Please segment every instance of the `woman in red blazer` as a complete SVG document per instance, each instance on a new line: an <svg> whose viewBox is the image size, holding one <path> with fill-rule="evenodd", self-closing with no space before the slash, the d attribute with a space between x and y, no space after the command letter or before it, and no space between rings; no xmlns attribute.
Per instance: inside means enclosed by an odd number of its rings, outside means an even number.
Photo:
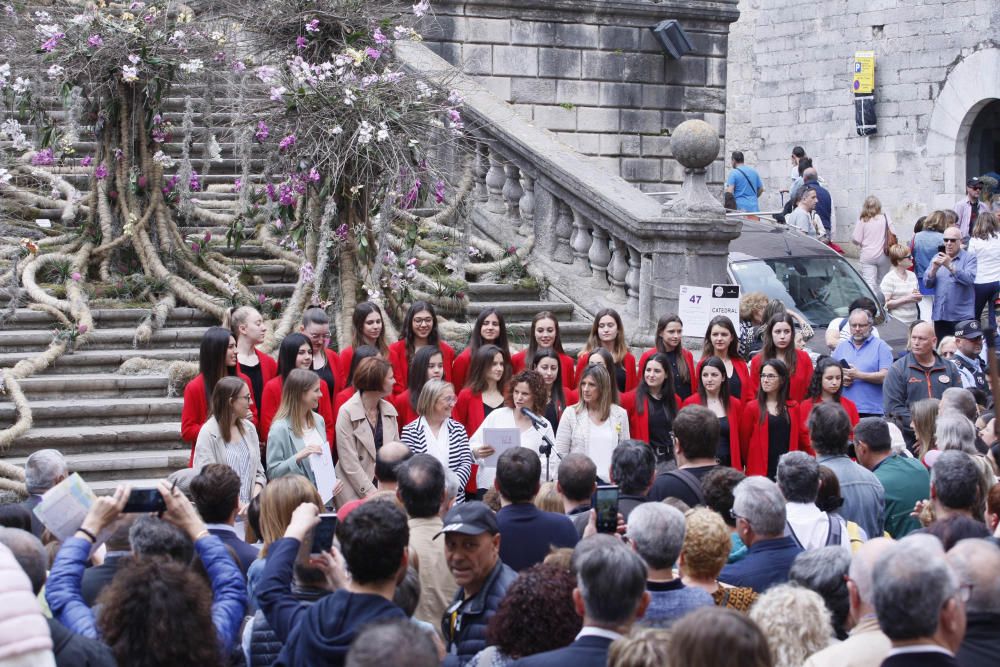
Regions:
<svg viewBox="0 0 1000 667"><path fill-rule="evenodd" d="M629 413L629 437L644 441L654 447L656 451L668 452L672 459L672 442L670 436L673 421L681 405L681 400L673 391L674 386L669 359L663 353L657 353L647 358L643 367L642 378L636 390L622 395L622 405Z"/></svg>
<svg viewBox="0 0 1000 667"><path fill-rule="evenodd" d="M726 366L719 357L710 357L701 364L698 392L684 401L684 406L693 405L701 405L708 408L720 419L720 440L716 456L720 464L742 470L743 464L740 442L743 405L739 399L729 396L729 384L726 380Z"/></svg>
<svg viewBox="0 0 1000 667"><path fill-rule="evenodd" d="M549 348L555 351L558 355L557 359L561 366L561 385L568 390L575 389L575 371L573 359L567 355L563 349L558 321L550 311L541 311L533 317L531 325L531 334L527 348L513 355L511 359L514 375L531 366L536 358L536 354L540 349Z"/></svg>
<svg viewBox="0 0 1000 667"><path fill-rule="evenodd" d="M444 379L450 382L452 377L452 368L455 356L454 349L440 339L435 311L433 305L424 301L416 301L409 308L403 321L403 338L389 346L389 360L393 368L395 380L393 395L401 394L407 387L409 366L416 351L427 345L437 346L442 353L444 366Z"/></svg>
<svg viewBox="0 0 1000 667"><path fill-rule="evenodd" d="M645 351L639 361L639 369L644 368L646 360L654 354L661 353L666 354L670 365L676 394L685 400L696 392L698 383L696 369L692 353L682 347L682 339L683 323L677 314L668 314L661 317L658 322L655 339L655 347Z"/></svg>
<svg viewBox="0 0 1000 667"><path fill-rule="evenodd" d="M191 443L192 450L189 465L193 463L194 448L201 426L209 419L210 411L211 393L219 379L228 375L238 376L251 386L250 380L238 370L236 342L230 330L222 327L210 327L205 333L201 341L199 353L199 362L200 374L185 386L181 420L181 432L182 440ZM252 402L251 407L251 418L255 425L259 422L257 408Z"/></svg>
<svg viewBox="0 0 1000 667"><path fill-rule="evenodd" d="M300 330L311 341L313 354L312 365L310 369L316 373L326 385L330 406L332 412L332 397L346 385L338 354L328 347L330 339L330 321L328 315L323 309L316 307L308 308L303 314Z"/></svg>
<svg viewBox="0 0 1000 667"><path fill-rule="evenodd" d="M579 398L576 390L566 388L561 375L565 367L561 360L567 355L561 354L552 348L539 348L533 357L532 368L541 375L548 392L548 399L544 414L551 424L558 424L563 412L567 406L575 404Z"/></svg>
<svg viewBox="0 0 1000 667"><path fill-rule="evenodd" d="M442 351L436 346L425 346L416 352L411 365L408 380L408 388L403 392L390 398L398 412L397 422L401 428L418 418L417 405L420 394L426 382L432 379L437 380L443 380L444 366Z"/></svg>
<svg viewBox="0 0 1000 667"><path fill-rule="evenodd" d="M782 360L772 359L762 363L757 398L744 405L741 426L741 445L746 475L765 475L773 480L776 474L778 460L783 453L801 449L802 437L798 403L787 398L788 382L788 370Z"/></svg>
<svg viewBox="0 0 1000 667"><path fill-rule="evenodd" d="M355 349L364 346L374 347L383 358L388 359L388 346L386 339L382 310L376 303L365 301L356 305L352 317L352 344L341 350L338 356L341 372L349 372L345 384L351 384L351 373L356 366L354 359Z"/></svg>
<svg viewBox="0 0 1000 667"><path fill-rule="evenodd" d="M638 381L635 359L626 346L624 329L620 315L613 309L603 309L596 314L587 342L579 354L575 375L579 379L589 362L591 352L602 348L611 353L615 366L608 369L619 392L631 391L637 387Z"/></svg>
<svg viewBox="0 0 1000 667"><path fill-rule="evenodd" d="M510 366L502 350L494 345L484 345L473 356L466 387L459 392L453 415L456 420L464 425L468 434L475 434L487 415L493 410L506 405L506 389L512 375Z"/></svg>
<svg viewBox="0 0 1000 667"><path fill-rule="evenodd" d="M763 335L763 347L760 353L752 359L750 367L751 381L757 391L757 380L762 362L771 359L780 359L788 368L790 376L788 394L789 399L799 402L805 399L813 373L813 364L808 354L804 351L795 349L795 321L788 312L773 315L765 327Z"/></svg>
<svg viewBox="0 0 1000 667"><path fill-rule="evenodd" d="M696 372L699 377L705 360L713 356L719 358L725 366L729 387L729 395L740 400L743 405L754 398L754 390L751 384L748 366L738 352L738 337L732 321L727 316L717 316L710 321L707 328L703 344L702 357Z"/></svg>
<svg viewBox="0 0 1000 667"><path fill-rule="evenodd" d="M842 396L843 370L839 362L827 356L822 356L817 362L810 385L807 399L799 404L800 417L802 422L801 429L805 438L802 449L814 455L809 437L808 420L814 406L822 402L838 403L846 412L850 421L853 436L853 429L859 421L859 413L853 401Z"/></svg>
<svg viewBox="0 0 1000 667"><path fill-rule="evenodd" d="M252 393L255 405L261 406L264 385L277 374L277 365L274 359L260 351L256 346L262 344L266 335L266 328L261 314L251 306L242 306L228 310L222 326L229 328L237 343L237 359L240 371L250 380ZM258 435L263 443L263 439L258 427Z"/></svg>
<svg viewBox="0 0 1000 667"><path fill-rule="evenodd" d="M455 357L452 367L451 379L458 391L465 386L472 357L479 348L486 344L493 344L500 348L505 353L508 361L511 359L506 325L502 315L496 308L486 308L480 312L473 327L469 342L465 349Z"/></svg>
<svg viewBox="0 0 1000 667"><path fill-rule="evenodd" d="M292 333L284 338L279 348L276 377L269 381L264 389L264 395L260 408L260 431L262 435L261 444L266 454L266 441L272 422L281 402L284 381L293 368L309 370L312 363L312 343L304 334ZM320 382L321 396L316 411L324 418L327 441L336 457L335 422L333 418L332 402L327 392L326 382Z"/></svg>

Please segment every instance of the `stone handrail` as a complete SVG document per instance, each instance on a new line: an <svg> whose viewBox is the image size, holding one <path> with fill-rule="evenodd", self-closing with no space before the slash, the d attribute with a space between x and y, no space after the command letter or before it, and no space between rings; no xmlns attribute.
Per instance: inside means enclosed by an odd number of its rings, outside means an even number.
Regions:
<svg viewBox="0 0 1000 667"><path fill-rule="evenodd" d="M591 314L609 306L617 306L634 341L647 338L660 315L676 311L678 286L683 283L705 285L726 280L726 259L729 241L739 235L741 222L727 219L723 207L707 189L704 169L718 156L719 140L713 129L702 121L687 121L674 130L671 152L686 169L680 194L665 205L642 192L616 174L609 173L595 159L582 155L558 140L550 131L536 127L470 77L463 74L421 43L401 42L396 45L396 54L408 70L446 89L457 90L465 99L463 115L467 132L475 139L477 189L473 220L481 231L508 247L518 245L531 235L536 241L529 267L569 300Z"/></svg>

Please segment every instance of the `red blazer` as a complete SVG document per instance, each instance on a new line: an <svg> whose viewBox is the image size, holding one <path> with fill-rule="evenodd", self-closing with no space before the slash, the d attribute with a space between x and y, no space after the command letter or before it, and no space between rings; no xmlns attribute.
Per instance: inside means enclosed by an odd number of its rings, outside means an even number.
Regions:
<svg viewBox="0 0 1000 667"><path fill-rule="evenodd" d="M743 407L742 402L735 398L729 397L729 402L727 408L727 415L729 423L730 458L731 466L736 469L742 470L743 466L743 461L740 443ZM684 400L684 406L695 405L701 405L701 400L699 395L696 393Z"/></svg>
<svg viewBox="0 0 1000 667"><path fill-rule="evenodd" d="M339 416L339 409L357 392L353 386L349 386L341 390L333 397L333 412L334 421L335 423Z"/></svg>
<svg viewBox="0 0 1000 667"><path fill-rule="evenodd" d="M324 350L327 361L334 379L334 392L338 392L346 386L346 372L342 369L339 356L337 352L326 347ZM332 400L329 390L327 386L328 402L332 410L333 405Z"/></svg>
<svg viewBox="0 0 1000 667"><path fill-rule="evenodd" d="M466 429L466 431L470 438L478 430L485 418L485 410L481 394L473 393L471 389L467 387L458 392L457 401L453 413L453 418L460 422Z"/></svg>
<svg viewBox="0 0 1000 667"><path fill-rule="evenodd" d="M819 403L819 399L807 399L799 404L799 408L801 423L801 432L804 438L802 449L815 456L815 453L811 446L808 427L808 419L813 407ZM853 429L860 419L858 411L854 402L845 397L841 397L840 404L845 410L849 418L851 426L851 436L853 440Z"/></svg>
<svg viewBox="0 0 1000 667"><path fill-rule="evenodd" d="M406 390L408 382L408 370L410 361L407 357L405 339L401 339L389 346L389 360L393 368L395 380L393 395L399 394ZM439 340L437 346L442 353L444 368L444 380L452 382L452 368L455 357L454 350L447 343ZM460 390L460 386L455 389Z"/></svg>
<svg viewBox="0 0 1000 667"><path fill-rule="evenodd" d="M261 442L266 443L267 436L275 415L280 405L283 385L282 377L275 377L265 385L261 409ZM317 411L324 420L327 439L332 451L336 451L335 422L332 410L332 403L329 397L326 383L321 381L320 386L322 395L318 406Z"/></svg>
<svg viewBox="0 0 1000 667"><path fill-rule="evenodd" d="M649 443L650 439L649 434L649 418L648 399L642 415L637 414L636 397L636 391L630 391L621 395L620 402L621 406L628 412L629 418L629 427L630 438L641 440ZM683 403L679 396L675 395L675 403L679 411Z"/></svg>
<svg viewBox="0 0 1000 667"><path fill-rule="evenodd" d="M277 362L270 356L255 348L255 352L260 364L263 381L265 385L272 379L277 376Z"/></svg>
<svg viewBox="0 0 1000 667"><path fill-rule="evenodd" d="M189 461L189 466L193 465L194 448L199 431L208 418L208 410L203 375L199 375L186 385L184 392L181 422L181 436L183 441L191 443L191 457ZM259 422L257 408L251 401L251 419L256 426ZM251 382L237 367L236 374L251 388Z"/></svg>
<svg viewBox="0 0 1000 667"><path fill-rule="evenodd" d="M751 386L749 370L746 363L740 359L732 359L734 372L739 376L741 383L741 394L738 398L744 405L756 397L756 389ZM699 361L696 371L696 374L699 378L705 358Z"/></svg>
<svg viewBox="0 0 1000 667"><path fill-rule="evenodd" d="M452 364L452 381L456 389L459 390L464 387L471 360L471 351L470 347L466 346L461 353L456 356Z"/></svg>
<svg viewBox="0 0 1000 667"><path fill-rule="evenodd" d="M767 418L760 424L760 409L757 400L752 400L744 406L740 427L741 433L741 439L742 459L745 463L745 471L748 476L763 476L767 474L768 462L769 431ZM790 428L790 434L788 451L796 451L802 449L801 445L803 438L798 402L789 400L787 406Z"/></svg>
<svg viewBox="0 0 1000 667"><path fill-rule="evenodd" d="M808 354L801 350L796 350L796 369L789 381L788 399L800 402L806 398L814 369L813 364ZM764 360L761 353L751 359L750 370L750 377L755 397L759 387L759 373Z"/></svg>
<svg viewBox="0 0 1000 667"><path fill-rule="evenodd" d="M620 364L624 367L626 378L625 393L634 390L638 385L638 378L634 356L628 351ZM589 354L585 355L581 355L576 364L575 377L577 381L581 378L586 367ZM614 381L614 374L612 374L612 381Z"/></svg>
<svg viewBox="0 0 1000 667"><path fill-rule="evenodd" d="M576 389L576 375L574 365L572 358L565 354L560 353L561 378L563 387L568 390ZM522 371L526 368L526 362L527 348L512 355L511 359L512 363L513 373L516 374Z"/></svg>
<svg viewBox="0 0 1000 667"><path fill-rule="evenodd" d="M688 350L681 348L681 356L686 364L689 371L690 381L692 394L696 394L698 385L698 377L696 373L696 367L694 362L692 353ZM640 358L637 369L637 373L641 375L646 361L649 357L658 352L657 348L652 348L645 351Z"/></svg>
<svg viewBox="0 0 1000 667"><path fill-rule="evenodd" d="M414 411L410 404L410 391L408 389L403 392L390 398L397 410L397 422L401 431L402 427L417 419L419 415Z"/></svg>

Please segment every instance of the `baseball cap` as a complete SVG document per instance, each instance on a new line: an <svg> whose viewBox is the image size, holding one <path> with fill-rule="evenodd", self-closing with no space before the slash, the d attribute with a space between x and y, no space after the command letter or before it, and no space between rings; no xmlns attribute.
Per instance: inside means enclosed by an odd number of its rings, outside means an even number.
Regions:
<svg viewBox="0 0 1000 667"><path fill-rule="evenodd" d="M488 506L481 502L473 501L455 505L447 514L444 519L444 527L436 534L435 538L444 533L458 533L468 535L477 535L487 532L493 535L498 534L499 530L495 514Z"/></svg>
<svg viewBox="0 0 1000 667"><path fill-rule="evenodd" d="M978 187L982 187L983 183L978 177L974 177L967 180L967 187L973 188Z"/></svg>
<svg viewBox="0 0 1000 667"><path fill-rule="evenodd" d="M975 320L965 320L958 323L955 332L955 336L958 338L970 339L982 337L983 333L979 322Z"/></svg>

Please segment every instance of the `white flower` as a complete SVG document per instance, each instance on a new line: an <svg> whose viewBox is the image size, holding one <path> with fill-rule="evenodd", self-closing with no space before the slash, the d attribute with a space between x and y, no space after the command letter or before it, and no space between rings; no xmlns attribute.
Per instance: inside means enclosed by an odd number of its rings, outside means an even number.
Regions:
<svg viewBox="0 0 1000 667"><path fill-rule="evenodd" d="M28 91L31 84L30 79L23 78L21 77L17 77L11 87L15 94L22 94Z"/></svg>
<svg viewBox="0 0 1000 667"><path fill-rule="evenodd" d="M36 21L40 23L46 22L51 20L51 16L48 12L39 10L41 11L35 11L33 15Z"/></svg>
<svg viewBox="0 0 1000 667"><path fill-rule="evenodd" d="M128 57L129 62L133 64L133 65L137 65L141 60L140 56L134 54L130 54Z"/></svg>
<svg viewBox="0 0 1000 667"><path fill-rule="evenodd" d="M0 64L0 90L3 90L6 86L8 82L9 78L11 74L11 68L9 63Z"/></svg>
<svg viewBox="0 0 1000 667"><path fill-rule="evenodd" d="M94 14L83 13L76 16L71 19L71 23L77 26L85 26L91 24L95 18Z"/></svg>
<svg viewBox="0 0 1000 667"><path fill-rule="evenodd" d="M353 106L353 104L357 99L355 94L351 88L345 86L344 93L344 104L348 106Z"/></svg>
<svg viewBox="0 0 1000 667"><path fill-rule="evenodd" d="M55 35L63 32L60 26L56 24L51 24L45 25L41 24L35 26L35 32L41 39L46 40L50 39Z"/></svg>
<svg viewBox="0 0 1000 667"><path fill-rule="evenodd" d="M159 164L164 168L169 168L175 166L175 160L160 150L156 152L153 156L153 161Z"/></svg>
<svg viewBox="0 0 1000 667"><path fill-rule="evenodd" d="M380 124L380 128L377 133L376 137L379 142L383 141L389 138L389 132L387 127L384 122Z"/></svg>
<svg viewBox="0 0 1000 667"><path fill-rule="evenodd" d="M211 161L218 162L222 162L221 151L221 147L218 142L216 137L213 133L209 138L207 149L208 156Z"/></svg>
<svg viewBox="0 0 1000 667"><path fill-rule="evenodd" d="M218 31L213 31L210 35L210 39L220 45L224 45L227 41L226 36L222 32Z"/></svg>
<svg viewBox="0 0 1000 667"><path fill-rule="evenodd" d="M416 86L418 90L418 98L424 98L429 97L433 93L433 89L427 84L421 80L416 80Z"/></svg>
<svg viewBox="0 0 1000 667"><path fill-rule="evenodd" d="M203 61L200 59L193 59L185 63L183 63L179 66L182 71L192 74L199 72L203 69Z"/></svg>
<svg viewBox="0 0 1000 667"><path fill-rule="evenodd" d="M123 82L130 83L134 82L138 80L138 68L133 66L122 66L122 78Z"/></svg>
<svg viewBox="0 0 1000 667"><path fill-rule="evenodd" d="M12 174L6 169L0 167L0 184L4 184L9 183L12 179Z"/></svg>
<svg viewBox="0 0 1000 667"><path fill-rule="evenodd" d="M282 87L273 87L270 91L270 99L273 101L278 102L282 101L283 95L287 92L286 88Z"/></svg>
<svg viewBox="0 0 1000 667"><path fill-rule="evenodd" d="M366 120L363 120L360 125L358 131L358 144L365 145L370 143L375 128Z"/></svg>
<svg viewBox="0 0 1000 667"><path fill-rule="evenodd" d="M343 133L343 129L339 124L335 127L328 131L332 135L339 135Z"/></svg>
<svg viewBox="0 0 1000 667"><path fill-rule="evenodd" d="M182 44L186 37L186 33L182 30L176 30L173 34L168 40L169 42L173 42L178 45Z"/></svg>
<svg viewBox="0 0 1000 667"><path fill-rule="evenodd" d="M448 101L450 105L455 106L460 106L464 103L464 99L461 95L457 90L451 90L449 94Z"/></svg>
<svg viewBox="0 0 1000 667"><path fill-rule="evenodd" d="M62 76L64 72L64 68L57 64L53 64L47 71L47 75L50 80L57 80Z"/></svg>
<svg viewBox="0 0 1000 667"><path fill-rule="evenodd" d="M258 67L255 73L256 76L262 83L269 84L273 82L277 76L278 71L275 67L264 65L265 66Z"/></svg>
<svg viewBox="0 0 1000 667"><path fill-rule="evenodd" d="M427 12L430 8L430 4L429 0L418 0L420 1L412 6L413 13L418 17L423 17Z"/></svg>

